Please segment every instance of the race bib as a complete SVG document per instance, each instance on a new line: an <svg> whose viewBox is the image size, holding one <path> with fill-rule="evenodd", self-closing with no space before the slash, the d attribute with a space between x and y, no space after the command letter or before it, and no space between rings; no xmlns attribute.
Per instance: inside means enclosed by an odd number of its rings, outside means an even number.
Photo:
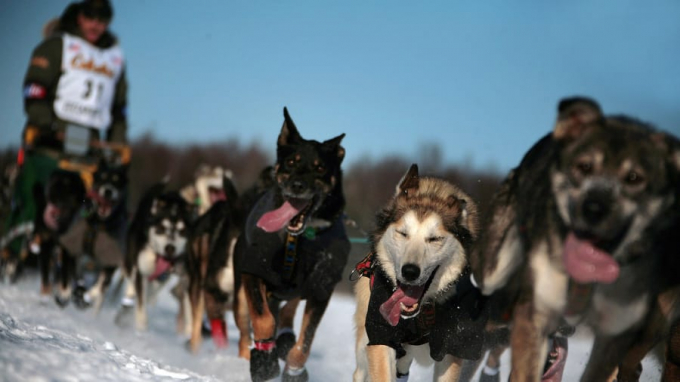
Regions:
<svg viewBox="0 0 680 382"><path fill-rule="evenodd" d="M81 38L67 34L63 38L62 67L63 73L59 80L54 105L54 112L60 119L85 126L104 130L108 128L111 122L111 107L115 93L115 87L123 68L123 57L121 48L116 45L106 49L97 48Z"/></svg>

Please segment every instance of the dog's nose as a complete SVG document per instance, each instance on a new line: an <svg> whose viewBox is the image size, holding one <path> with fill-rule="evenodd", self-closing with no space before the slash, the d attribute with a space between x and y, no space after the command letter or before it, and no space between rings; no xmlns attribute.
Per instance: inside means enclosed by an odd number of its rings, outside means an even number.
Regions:
<svg viewBox="0 0 680 382"><path fill-rule="evenodd" d="M305 182L301 181L295 181L291 183L291 191L294 193L298 194L304 192L307 187Z"/></svg>
<svg viewBox="0 0 680 382"><path fill-rule="evenodd" d="M405 264L401 269L401 273L403 278L407 281L412 281L416 280L419 276L420 275L420 271L419 267L413 264Z"/></svg>
<svg viewBox="0 0 680 382"><path fill-rule="evenodd" d="M175 245L169 244L165 246L165 251L166 255L171 256L171 257L175 255L176 249Z"/></svg>
<svg viewBox="0 0 680 382"><path fill-rule="evenodd" d="M609 213L611 209L609 198L601 194L592 194L587 196L582 205L582 212L583 216L588 223L594 225L600 223Z"/></svg>

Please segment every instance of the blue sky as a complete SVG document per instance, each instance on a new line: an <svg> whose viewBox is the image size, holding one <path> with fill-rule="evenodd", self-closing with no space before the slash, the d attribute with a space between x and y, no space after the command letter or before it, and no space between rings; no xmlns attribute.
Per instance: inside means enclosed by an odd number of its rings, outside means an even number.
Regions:
<svg viewBox="0 0 680 382"><path fill-rule="evenodd" d="M265 0L261 1L179 0L114 1L115 16L111 29L119 36L127 58L130 85L129 114L131 139L150 131L159 139L173 144L215 142L237 137L244 144L258 143L272 154L283 118L281 109L286 105L304 137L321 141L346 132L347 162L352 164L394 153L416 161L425 146L438 144L446 162L504 171L516 165L530 145L552 128L557 101L564 96L579 94L595 97L607 113L628 113L680 135L680 3L676 0L467 1ZM32 48L39 42L41 26L50 18L59 15L69 1L45 0L0 0L0 85L0 143L17 146L24 120L20 86Z"/></svg>

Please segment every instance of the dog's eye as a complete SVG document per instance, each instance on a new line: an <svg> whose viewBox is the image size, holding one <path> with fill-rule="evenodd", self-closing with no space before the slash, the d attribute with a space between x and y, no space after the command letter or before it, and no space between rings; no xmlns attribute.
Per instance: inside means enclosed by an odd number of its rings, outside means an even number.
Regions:
<svg viewBox="0 0 680 382"><path fill-rule="evenodd" d="M288 167L294 167L296 163L294 159L288 159L286 163Z"/></svg>
<svg viewBox="0 0 680 382"><path fill-rule="evenodd" d="M408 235L407 233L403 231L397 230L396 232L401 236L405 238L409 236Z"/></svg>
<svg viewBox="0 0 680 382"><path fill-rule="evenodd" d="M179 228L181 229L177 229L179 230L177 231L180 236L185 236L186 234L186 229L184 228Z"/></svg>
<svg viewBox="0 0 680 382"><path fill-rule="evenodd" d="M584 175L588 175L592 173L593 169L593 164L589 161L581 161L576 164L576 168L580 173Z"/></svg>
<svg viewBox="0 0 680 382"><path fill-rule="evenodd" d="M156 234L161 235L165 233L165 227L161 226L157 226L155 230Z"/></svg>
<svg viewBox="0 0 680 382"><path fill-rule="evenodd" d="M631 172L628 172L625 178L625 182L630 185L637 185L641 183L645 179L638 172L634 171L629 171Z"/></svg>
<svg viewBox="0 0 680 382"><path fill-rule="evenodd" d="M321 174L325 173L326 169L323 165L317 165L316 168L317 173Z"/></svg>
<svg viewBox="0 0 680 382"><path fill-rule="evenodd" d="M435 243L442 242L444 239L444 237L440 236L434 236L426 238L426 242L429 243Z"/></svg>

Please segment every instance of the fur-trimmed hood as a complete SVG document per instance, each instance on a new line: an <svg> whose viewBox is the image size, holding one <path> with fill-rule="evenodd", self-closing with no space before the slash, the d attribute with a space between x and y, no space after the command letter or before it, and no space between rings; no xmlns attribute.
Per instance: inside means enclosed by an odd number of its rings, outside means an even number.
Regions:
<svg viewBox="0 0 680 382"><path fill-rule="evenodd" d="M42 34L45 39L56 34L66 33L77 36L82 36L77 23L77 17L80 10L81 2L74 2L69 4L60 17L52 19L45 24L42 31ZM107 29L95 45L100 48L109 48L117 43L117 37Z"/></svg>

